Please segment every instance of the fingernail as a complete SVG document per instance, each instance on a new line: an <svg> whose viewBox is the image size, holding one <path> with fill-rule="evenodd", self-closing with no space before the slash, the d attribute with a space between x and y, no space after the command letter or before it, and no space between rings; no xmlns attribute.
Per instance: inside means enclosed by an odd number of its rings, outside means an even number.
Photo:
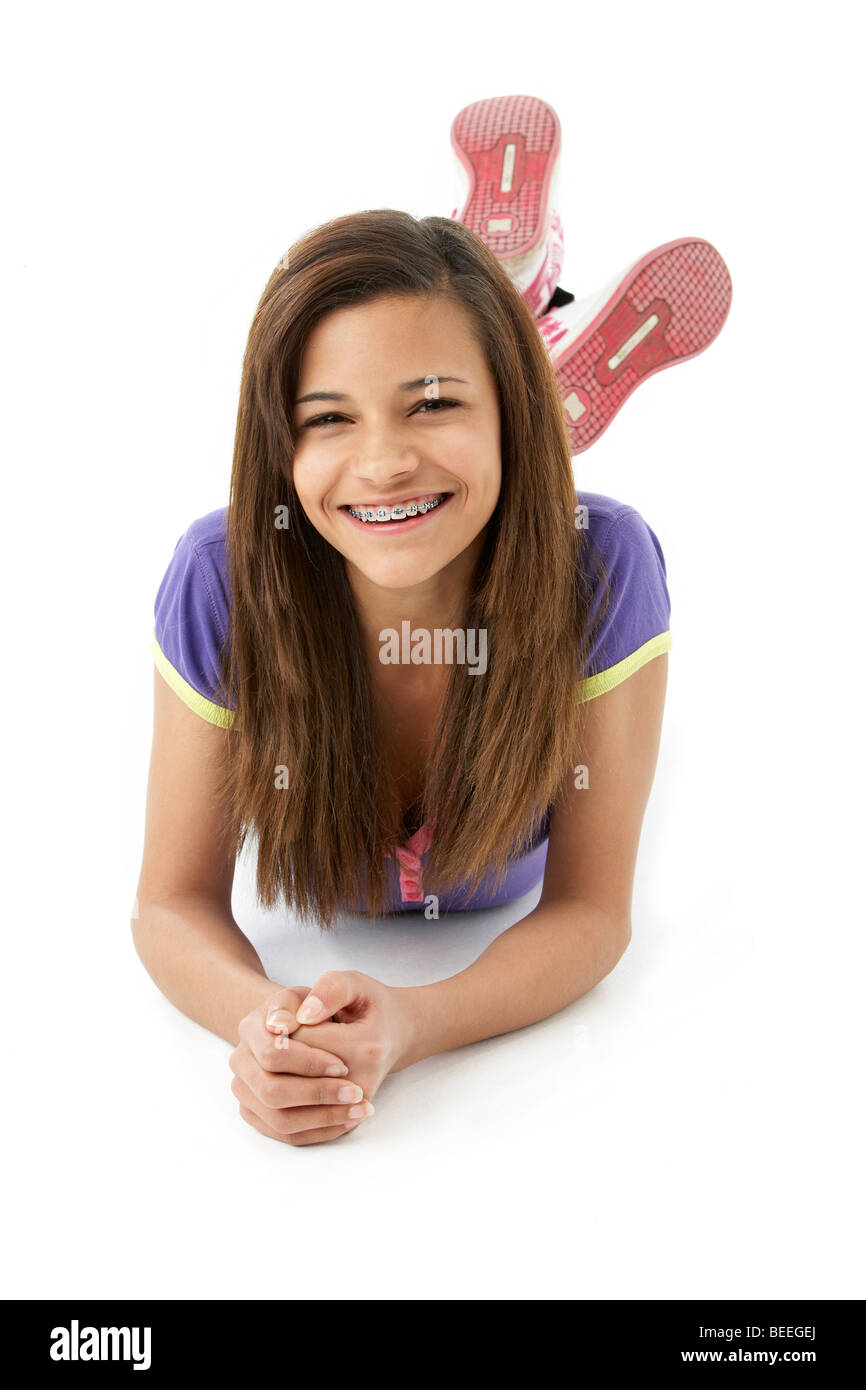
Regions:
<svg viewBox="0 0 866 1390"><path fill-rule="evenodd" d="M351 1084L343 1086L339 1089L337 1097L339 1102L344 1103L359 1101L363 1100L363 1091L361 1087L355 1084Z"/></svg>
<svg viewBox="0 0 866 1390"><path fill-rule="evenodd" d="M352 1106L348 1112L348 1117L353 1119L358 1118L358 1119L366 1117L375 1113L372 1103L365 1100L362 1104Z"/></svg>
<svg viewBox="0 0 866 1390"><path fill-rule="evenodd" d="M305 1023L313 1021L318 1015L324 1011L324 1006L321 1000L312 995L307 998L298 1011L296 1017L298 1022Z"/></svg>
<svg viewBox="0 0 866 1390"><path fill-rule="evenodd" d="M345 1076L349 1074L349 1068L343 1065L334 1064L327 1067L325 1071L325 1075L335 1077Z"/></svg>
<svg viewBox="0 0 866 1390"><path fill-rule="evenodd" d="M269 1012L266 1019L266 1026L270 1031L279 1032L283 1032L295 1022L295 1017L291 1012L285 1009L276 1009Z"/></svg>

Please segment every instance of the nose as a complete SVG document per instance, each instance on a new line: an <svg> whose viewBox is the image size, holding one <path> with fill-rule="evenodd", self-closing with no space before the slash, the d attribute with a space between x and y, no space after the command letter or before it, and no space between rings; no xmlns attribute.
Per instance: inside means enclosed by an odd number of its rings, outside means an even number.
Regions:
<svg viewBox="0 0 866 1390"><path fill-rule="evenodd" d="M392 421L378 426L371 424L360 427L354 441L356 445L352 462L352 470L357 478L379 489L383 489L393 482L400 482L404 479L410 479L421 463L420 453L416 445L405 440Z"/></svg>

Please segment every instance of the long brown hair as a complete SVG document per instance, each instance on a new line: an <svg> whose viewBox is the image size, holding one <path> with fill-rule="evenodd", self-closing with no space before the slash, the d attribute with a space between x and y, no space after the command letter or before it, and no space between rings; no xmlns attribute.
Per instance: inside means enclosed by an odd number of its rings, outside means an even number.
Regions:
<svg viewBox="0 0 866 1390"><path fill-rule="evenodd" d="M466 598L465 628L487 629L488 670L478 677L454 663L428 764L421 808L425 820L438 816L423 875L425 892L441 893L464 883L472 892L492 866L497 888L511 858L526 848L578 756L583 720L577 685L587 668L593 618L587 532L575 524L575 491L562 407L551 363L531 311L504 269L479 238L454 219L383 209L343 216L307 232L285 255L264 288L249 334L241 382L227 527L231 612L222 665L223 691L236 716L227 732L222 795L238 852L252 831L257 841L258 900L271 908L282 896L300 916L330 928L342 904L366 900L371 917L388 911L385 854L404 841L383 762L360 628L343 558L310 523L291 484L292 412L302 355L313 326L330 311L389 295L448 296L469 311L498 392L502 461L501 491ZM288 768L288 790L277 785L276 768ZM287 507L287 528L274 524L279 508Z"/></svg>

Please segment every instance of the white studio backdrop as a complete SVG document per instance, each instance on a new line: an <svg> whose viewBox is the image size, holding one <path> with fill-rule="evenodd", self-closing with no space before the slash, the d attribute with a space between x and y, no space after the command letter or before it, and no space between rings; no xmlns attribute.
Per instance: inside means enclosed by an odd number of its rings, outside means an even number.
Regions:
<svg viewBox="0 0 866 1390"><path fill-rule="evenodd" d="M861 790L862 474L857 72L855 5L639 3L487 7L444 2L436 6L32 5L8 17L1 88L6 136L3 282L6 894L3 1006L10 1052L4 1118L4 1296L35 1298L862 1298ZM633 504L657 533L667 561L673 636L662 746L638 861L631 946L615 972L585 998L542 1024L423 1062L383 1084L373 1117L342 1142L297 1149L264 1140L238 1118L225 1043L183 1017L162 998L135 956L128 923L141 855L153 681L149 644L154 593L188 522L226 502L242 355L253 311L273 265L303 231L343 212L390 206L447 216L454 205L449 123L465 103L509 91L544 96L562 120L563 285L581 298L654 246L685 234L706 237L724 254L735 286L729 321L709 351L644 383L596 445L573 461L577 485ZM249 862L239 868L234 910L275 978L291 984L343 964L406 985L454 974L536 902L434 922L347 923L330 939L256 907Z"/></svg>

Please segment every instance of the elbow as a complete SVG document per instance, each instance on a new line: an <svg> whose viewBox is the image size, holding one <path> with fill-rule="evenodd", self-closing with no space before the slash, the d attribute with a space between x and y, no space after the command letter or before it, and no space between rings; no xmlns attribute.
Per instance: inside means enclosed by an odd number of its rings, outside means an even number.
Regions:
<svg viewBox="0 0 866 1390"><path fill-rule="evenodd" d="M158 937L158 932L155 937L152 909L154 905L149 901L143 901L136 895L131 913L130 927L133 946L140 961L149 974L153 977L155 943Z"/></svg>
<svg viewBox="0 0 866 1390"><path fill-rule="evenodd" d="M139 959L146 969L149 969L147 945L149 937L146 924L146 915L140 907L139 900L136 896L133 906L130 922L131 935L134 948Z"/></svg>
<svg viewBox="0 0 866 1390"><path fill-rule="evenodd" d="M139 944L141 915L138 895L136 894L131 911L130 926L133 943L137 952L140 956Z"/></svg>
<svg viewBox="0 0 866 1390"><path fill-rule="evenodd" d="M609 971L617 965L625 953L631 941L632 933L631 917L617 918L612 922L609 937L611 953Z"/></svg>

